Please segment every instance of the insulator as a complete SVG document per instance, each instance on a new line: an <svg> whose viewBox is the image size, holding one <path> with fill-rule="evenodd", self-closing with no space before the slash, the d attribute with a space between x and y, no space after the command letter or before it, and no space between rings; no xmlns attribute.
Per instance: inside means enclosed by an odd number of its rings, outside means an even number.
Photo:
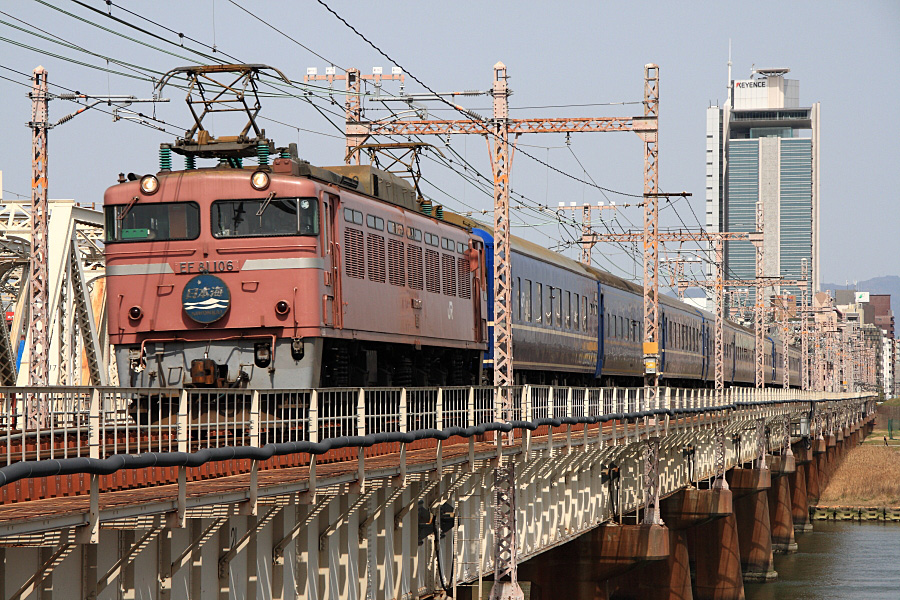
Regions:
<svg viewBox="0 0 900 600"><path fill-rule="evenodd" d="M280 158L284 159L288 159L290 158L290 154L289 150L283 148L280 152Z"/></svg>
<svg viewBox="0 0 900 600"><path fill-rule="evenodd" d="M438 204L435 208L436 217L439 219L443 219L443 206Z"/></svg>
<svg viewBox="0 0 900 600"><path fill-rule="evenodd" d="M431 216L432 212L432 203L429 199L424 199L421 203L421 209L423 214Z"/></svg>
<svg viewBox="0 0 900 600"><path fill-rule="evenodd" d="M196 169L196 164L194 155L185 155L185 170L192 170Z"/></svg>
<svg viewBox="0 0 900 600"><path fill-rule="evenodd" d="M170 171L172 166L171 147L167 145L161 145L159 152L159 162L161 171Z"/></svg>
<svg viewBox="0 0 900 600"><path fill-rule="evenodd" d="M267 143L262 141L258 143L257 150L258 162L259 166L267 166L269 161L269 148Z"/></svg>

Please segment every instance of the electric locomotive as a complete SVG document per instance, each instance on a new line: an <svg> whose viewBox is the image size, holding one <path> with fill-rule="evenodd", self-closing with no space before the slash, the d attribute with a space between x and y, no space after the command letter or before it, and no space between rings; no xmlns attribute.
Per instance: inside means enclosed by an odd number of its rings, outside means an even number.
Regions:
<svg viewBox="0 0 900 600"><path fill-rule="evenodd" d="M157 387L206 386L262 389L362 385L464 385L478 382L481 353L487 348L483 241L463 227L426 213L417 203L413 188L400 177L368 166L317 168L286 151L267 168L239 168L226 164L204 169L166 170L112 186L105 194L109 327L122 385Z"/></svg>

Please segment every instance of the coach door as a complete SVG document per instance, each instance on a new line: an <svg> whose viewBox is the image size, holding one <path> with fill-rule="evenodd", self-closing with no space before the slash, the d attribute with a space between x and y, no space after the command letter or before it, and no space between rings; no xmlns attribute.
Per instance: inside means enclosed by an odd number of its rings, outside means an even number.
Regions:
<svg viewBox="0 0 900 600"><path fill-rule="evenodd" d="M597 355L597 359L595 371L595 378L600 378L602 374L605 351L605 307L604 296L601 285L598 281L598 295L597 318L598 325L597 334L598 338Z"/></svg>
<svg viewBox="0 0 900 600"><path fill-rule="evenodd" d="M339 241L339 227L341 212L340 200L339 196L328 193L323 193L323 234L324 277L325 293L323 297L323 319L326 325L339 329L343 328L342 296L341 289L341 247Z"/></svg>

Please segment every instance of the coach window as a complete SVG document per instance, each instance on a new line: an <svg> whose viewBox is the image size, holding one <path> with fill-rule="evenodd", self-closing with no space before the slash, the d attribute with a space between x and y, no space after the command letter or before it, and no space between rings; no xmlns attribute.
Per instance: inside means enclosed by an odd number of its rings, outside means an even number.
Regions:
<svg viewBox="0 0 900 600"><path fill-rule="evenodd" d="M562 318L563 326L567 329L571 328L571 292L566 290L564 298L561 291L561 297L562 311L563 315Z"/></svg>
<svg viewBox="0 0 900 600"><path fill-rule="evenodd" d="M422 242L422 231L416 228L409 227L407 229L407 235L408 239L415 241Z"/></svg>
<svg viewBox="0 0 900 600"><path fill-rule="evenodd" d="M464 254L467 248L467 245L462 242L458 242L457 245L457 252L460 254Z"/></svg>
<svg viewBox="0 0 900 600"><path fill-rule="evenodd" d="M554 288L555 296L554 305L555 321L557 327L562 327L562 304L563 296L561 288Z"/></svg>
<svg viewBox="0 0 900 600"><path fill-rule="evenodd" d="M187 240L196 239L200 233L198 204L193 202L181 202L179 203L163 203L141 204L109 206L105 207L106 217L106 242L131 242L177 240Z"/></svg>
<svg viewBox="0 0 900 600"><path fill-rule="evenodd" d="M432 234L426 231L424 234L425 243L432 246L437 247L439 244L439 236Z"/></svg>
<svg viewBox="0 0 900 600"><path fill-rule="evenodd" d="M261 199L219 200L212 203L211 212L212 234L218 238L241 237L258 237L304 235L318 235L318 204L315 198L270 198Z"/></svg>
<svg viewBox="0 0 900 600"><path fill-rule="evenodd" d="M587 296L582 296L582 330L587 331L588 313Z"/></svg>
<svg viewBox="0 0 900 600"><path fill-rule="evenodd" d="M518 277L513 279L512 297L514 305L513 316L513 320L517 320L521 321L522 314L521 303L522 302L521 295L521 278Z"/></svg>
<svg viewBox="0 0 900 600"><path fill-rule="evenodd" d="M580 330L580 297L578 293L574 294L573 315L573 325L575 330Z"/></svg>
<svg viewBox="0 0 900 600"><path fill-rule="evenodd" d="M536 323L542 323L543 307L543 284L539 282L536 285L536 292L534 298L534 314Z"/></svg>
<svg viewBox="0 0 900 600"><path fill-rule="evenodd" d="M528 322L532 321L532 281L527 279L526 278L522 292L524 300L524 321Z"/></svg>
<svg viewBox="0 0 900 600"><path fill-rule="evenodd" d="M545 309L544 319L547 326L553 326L553 287L548 285L545 289L546 293L546 297L544 305Z"/></svg>

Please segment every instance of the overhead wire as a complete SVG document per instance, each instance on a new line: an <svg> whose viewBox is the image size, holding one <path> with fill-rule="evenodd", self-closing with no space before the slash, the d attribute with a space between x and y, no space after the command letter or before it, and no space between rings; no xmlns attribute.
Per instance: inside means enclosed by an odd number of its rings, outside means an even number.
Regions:
<svg viewBox="0 0 900 600"><path fill-rule="evenodd" d="M414 74L404 67L397 61L376 45L333 9L323 0L315 0L324 8L377 52L403 70L403 72L432 94L436 96L438 100L453 108L468 118L472 116L461 108L444 98ZM604 187L584 180L562 170L521 149L518 152L561 175L587 185L601 189L608 192L628 197L643 198L643 194L633 194ZM488 130L488 134L499 139L498 135Z"/></svg>
<svg viewBox="0 0 900 600"><path fill-rule="evenodd" d="M174 127L178 126L158 118L135 111L131 111L140 119L122 119L173 135L178 133L167 130L165 126ZM64 90L77 97L69 98L62 95L53 95L61 99L70 101L81 106L85 106L79 101L81 96L85 99L103 99L80 92L57 83L48 83L49 86ZM0 68L7 70L20 75L31 81L32 75L7 66L0 64ZM103 109L98 106L95 106L90 109L115 117L115 113ZM4 77L3 78L28 88L32 88L31 84ZM151 122L161 123L161 125L156 125Z"/></svg>

